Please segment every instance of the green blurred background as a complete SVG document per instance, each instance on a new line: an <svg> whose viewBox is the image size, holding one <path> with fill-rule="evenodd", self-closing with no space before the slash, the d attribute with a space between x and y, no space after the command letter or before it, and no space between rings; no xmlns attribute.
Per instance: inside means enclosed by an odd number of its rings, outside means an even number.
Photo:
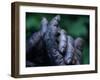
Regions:
<svg viewBox="0 0 100 80"><path fill-rule="evenodd" d="M81 37L85 40L83 52L82 64L89 64L89 15L78 15L64 14L59 14L61 18L60 22L59 24L61 28L65 29L67 33L75 39L75 38L80 37ZM42 17L46 17L48 20L49 21L58 14L54 14L40 13L31 13L27 12L26 15L26 39L28 39L32 33L38 31L40 28L40 23L42 19Z"/></svg>

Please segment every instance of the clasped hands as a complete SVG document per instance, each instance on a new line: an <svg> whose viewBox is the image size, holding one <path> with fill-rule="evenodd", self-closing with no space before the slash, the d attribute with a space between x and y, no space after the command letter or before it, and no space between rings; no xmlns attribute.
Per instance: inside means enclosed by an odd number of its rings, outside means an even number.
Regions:
<svg viewBox="0 0 100 80"><path fill-rule="evenodd" d="M29 39L26 46L26 51L28 51L34 46L36 46L36 42L37 43L42 39L44 43L44 45L47 51L47 53L49 57L51 64L52 65L72 65L81 64L82 62L82 53L84 40L82 38L78 37L75 39L70 35L63 29L61 29L61 27L59 25L60 19L60 15L55 16L49 23L48 21L44 16L41 21L40 30L32 35Z"/></svg>

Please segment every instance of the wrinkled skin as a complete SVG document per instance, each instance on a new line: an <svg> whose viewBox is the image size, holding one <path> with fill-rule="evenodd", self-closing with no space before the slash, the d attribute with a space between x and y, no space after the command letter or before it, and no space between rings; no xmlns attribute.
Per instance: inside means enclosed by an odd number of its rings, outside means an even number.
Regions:
<svg viewBox="0 0 100 80"><path fill-rule="evenodd" d="M48 25L48 30L47 28L46 34L44 38L45 44L46 44L46 48L48 52L49 58L50 56L51 64L56 65L65 65L63 57L60 53L58 47L56 40L56 36L58 32L58 23L60 20L60 16L58 15L55 17L54 17Z"/></svg>
<svg viewBox="0 0 100 80"><path fill-rule="evenodd" d="M82 38L76 38L75 40L69 35L67 35L67 32L59 27L60 15L55 16L49 23L48 20L44 17L42 18L40 27L41 27L39 31L32 34L32 36L28 39L26 43L27 61L26 66L43 66L48 65L46 66L51 65L70 65L81 64L82 55L83 43L84 42ZM31 51L33 50L33 52L29 52ZM35 53L33 53L34 51L35 49Z"/></svg>

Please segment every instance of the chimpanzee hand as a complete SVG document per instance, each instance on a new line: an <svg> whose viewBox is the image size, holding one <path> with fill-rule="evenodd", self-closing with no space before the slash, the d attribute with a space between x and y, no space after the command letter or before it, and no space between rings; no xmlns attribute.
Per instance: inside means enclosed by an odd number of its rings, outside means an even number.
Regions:
<svg viewBox="0 0 100 80"><path fill-rule="evenodd" d="M60 15L55 16L49 23L48 21L44 16L41 21L41 25L40 25L41 27L39 31L32 34L32 35L28 40L26 46L26 52L28 52L31 48L32 50L34 46L37 46L37 42L38 44L41 40L42 42L42 46L45 46L48 55L51 63L49 64L52 65L62 65L77 64L81 64L82 54L83 44L83 40L82 38L78 38L74 40L71 36L67 34L67 32L59 27Z"/></svg>
<svg viewBox="0 0 100 80"><path fill-rule="evenodd" d="M81 64L82 52L83 46L82 48L83 43L83 39L79 38L77 38L74 42L74 39L70 36L66 34L68 33L64 30L59 28L61 27L57 26L59 25L60 17L59 15L58 15L54 17L48 24L47 30L45 35L44 40L46 44L47 49L49 57L50 57L52 63L54 63L54 65L62 65L67 64L65 65L74 64ZM55 36L58 34L59 34L59 36Z"/></svg>

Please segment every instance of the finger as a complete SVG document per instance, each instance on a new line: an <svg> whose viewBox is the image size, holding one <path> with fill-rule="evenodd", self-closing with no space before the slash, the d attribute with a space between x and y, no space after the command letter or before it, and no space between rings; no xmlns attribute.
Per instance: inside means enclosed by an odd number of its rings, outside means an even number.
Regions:
<svg viewBox="0 0 100 80"><path fill-rule="evenodd" d="M47 29L48 21L44 16L41 21L41 34L44 35L45 34Z"/></svg>
<svg viewBox="0 0 100 80"><path fill-rule="evenodd" d="M58 15L54 17L50 22L48 26L50 27L48 27L51 32L54 36L58 34L58 27L59 29L58 25L60 20L60 15Z"/></svg>
<svg viewBox="0 0 100 80"><path fill-rule="evenodd" d="M84 41L82 38L78 37L79 38L76 38L74 42L75 48L76 48L82 51L83 47Z"/></svg>
<svg viewBox="0 0 100 80"><path fill-rule="evenodd" d="M71 64L73 59L74 51L74 44L73 46L74 42L74 41L72 37L71 36L67 36L67 40L68 38L67 43L67 49L66 50L64 59L66 64Z"/></svg>
<svg viewBox="0 0 100 80"><path fill-rule="evenodd" d="M44 17L42 17L42 21L41 22L42 26L45 25L49 24L48 23L48 20Z"/></svg>
<svg viewBox="0 0 100 80"><path fill-rule="evenodd" d="M60 15L58 15L54 17L55 20L60 21Z"/></svg>
<svg viewBox="0 0 100 80"><path fill-rule="evenodd" d="M74 49L72 45L69 45L68 47L68 51L67 51L65 56L64 59L66 64L71 64L73 59L74 51Z"/></svg>
<svg viewBox="0 0 100 80"><path fill-rule="evenodd" d="M50 25L55 26L57 26L59 21L60 21L60 15L55 16L50 22Z"/></svg>
<svg viewBox="0 0 100 80"><path fill-rule="evenodd" d="M66 34L65 30L61 29L60 31L59 42L59 50L63 55L65 53L67 46L67 32Z"/></svg>
<svg viewBox="0 0 100 80"><path fill-rule="evenodd" d="M84 40L82 38L78 37L79 38L76 38L74 42L75 50L74 56L76 61L76 64L81 64L82 58L82 53Z"/></svg>

